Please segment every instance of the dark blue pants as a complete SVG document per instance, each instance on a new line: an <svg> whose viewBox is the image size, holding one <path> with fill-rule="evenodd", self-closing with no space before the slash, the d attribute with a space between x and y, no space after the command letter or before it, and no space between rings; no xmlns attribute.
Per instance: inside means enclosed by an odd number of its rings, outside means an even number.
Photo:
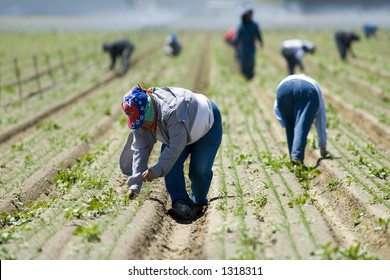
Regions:
<svg viewBox="0 0 390 280"><path fill-rule="evenodd" d="M279 110L286 127L287 142L290 155L290 158L295 160L298 159L303 163L304 159L304 154L307 141L307 137L313 122L319 109L319 99L315 87L308 82L302 80L295 79L284 82L279 88L277 92L277 101Z"/></svg>
<svg viewBox="0 0 390 280"><path fill-rule="evenodd" d="M255 57L255 48L251 46L240 46L238 49L238 55L240 66L240 70L243 75L249 80L253 78L254 77Z"/></svg>
<svg viewBox="0 0 390 280"><path fill-rule="evenodd" d="M345 45L341 40L336 37L335 36L335 40L336 44L340 57L342 60L346 60L347 52L346 46Z"/></svg>
<svg viewBox="0 0 390 280"><path fill-rule="evenodd" d="M171 198L172 203L178 200L185 201L190 207L191 201L197 205L207 205L208 201L207 196L213 175L212 167L218 150L222 140L222 120L220 112L216 105L211 101L214 115L214 123L210 130L200 139L194 143L186 146L171 170L165 177L166 186ZM191 191L191 199L187 192L184 174L184 162L190 155L189 171L189 175ZM167 146L163 143L162 150Z"/></svg>

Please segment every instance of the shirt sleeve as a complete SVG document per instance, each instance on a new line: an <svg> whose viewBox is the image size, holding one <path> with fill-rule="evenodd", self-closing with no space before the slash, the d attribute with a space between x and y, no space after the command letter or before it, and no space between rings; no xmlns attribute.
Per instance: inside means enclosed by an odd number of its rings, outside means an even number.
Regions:
<svg viewBox="0 0 390 280"><path fill-rule="evenodd" d="M132 149L133 153L132 175L128 178L127 184L131 190L135 191L135 192L139 193L141 189L143 181L142 180L142 173L147 170L147 166L149 157L154 145L156 141L154 136L152 132L144 128L134 130L133 136L133 141L131 149Z"/></svg>
<svg viewBox="0 0 390 280"><path fill-rule="evenodd" d="M151 170L156 177L162 177L166 175L171 169L176 162L179 157L184 149L187 143L187 131L183 122L178 121L175 113L173 113L170 118L168 122L167 129L168 130L169 142L162 152L158 160L158 163L151 168Z"/></svg>
<svg viewBox="0 0 390 280"><path fill-rule="evenodd" d="M255 25L255 35L257 39L258 39L260 43L263 43L262 36L259 26L256 24Z"/></svg>
<svg viewBox="0 0 390 280"><path fill-rule="evenodd" d="M319 145L320 148L325 148L327 144L327 140L326 119L326 112L323 97L320 89L317 87L319 102L319 110L315 119L315 125L318 137Z"/></svg>
<svg viewBox="0 0 390 280"><path fill-rule="evenodd" d="M282 127L285 128L285 124L283 120L280 112L278 108L277 100L275 98L274 105L274 112L277 119Z"/></svg>

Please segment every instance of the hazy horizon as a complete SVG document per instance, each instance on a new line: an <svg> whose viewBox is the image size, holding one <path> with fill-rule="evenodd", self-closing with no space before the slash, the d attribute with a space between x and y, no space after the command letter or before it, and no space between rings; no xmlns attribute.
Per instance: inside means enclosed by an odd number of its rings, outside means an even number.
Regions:
<svg viewBox="0 0 390 280"><path fill-rule="evenodd" d="M254 8L254 19L264 28L336 28L340 26L344 28L360 28L364 22L372 22L383 28L390 28L390 1L380 0L373 1L361 0L354 1L348 0L338 1L334 0L322 1L310 0L311 5L307 5L308 0L257 0L249 1L219 0L202 0L198 1L184 0L114 0L110 1L100 0L70 0L66 1L52 0L16 0L12 1L0 0L0 31L67 30L118 29L160 28L191 29L226 29L238 24L243 2L249 2Z"/></svg>

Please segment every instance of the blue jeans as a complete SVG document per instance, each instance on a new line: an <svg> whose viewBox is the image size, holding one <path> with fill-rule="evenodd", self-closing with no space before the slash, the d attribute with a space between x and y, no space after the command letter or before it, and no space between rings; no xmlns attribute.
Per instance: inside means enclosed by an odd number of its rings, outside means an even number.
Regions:
<svg viewBox="0 0 390 280"><path fill-rule="evenodd" d="M197 205L207 205L208 201L207 196L213 175L212 167L222 139L222 120L220 112L216 105L211 101L214 115L214 123L210 130L200 139L194 143L186 146L176 162L165 178L166 187L170 195L172 203L179 200L186 202L190 207L193 202ZM191 195L187 194L184 172L184 162L190 155L189 171L189 175L191 191ZM163 143L161 151L167 146Z"/></svg>
<svg viewBox="0 0 390 280"><path fill-rule="evenodd" d="M336 44L340 57L342 60L346 60L347 54L347 49L344 42L339 38L336 36L335 35L335 40Z"/></svg>
<svg viewBox="0 0 390 280"><path fill-rule="evenodd" d="M254 77L255 57L255 47L253 46L239 46L238 51L238 55L240 63L240 70L243 75L249 80L253 78Z"/></svg>
<svg viewBox="0 0 390 280"><path fill-rule="evenodd" d="M287 50L282 50L282 54L286 60L288 65L288 72L290 75L294 74L295 70L295 67L298 65L303 71L303 65L300 60L297 59L294 52L290 52Z"/></svg>
<svg viewBox="0 0 390 280"><path fill-rule="evenodd" d="M286 82L280 86L277 92L277 101L279 110L282 118L286 126L287 143L291 159L299 159L303 164L306 144L309 131L319 109L319 101L315 86L306 81L297 79L293 79Z"/></svg>

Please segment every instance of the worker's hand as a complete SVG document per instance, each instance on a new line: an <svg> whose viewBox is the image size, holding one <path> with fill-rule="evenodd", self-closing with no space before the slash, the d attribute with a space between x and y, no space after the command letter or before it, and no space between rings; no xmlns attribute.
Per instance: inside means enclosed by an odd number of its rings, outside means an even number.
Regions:
<svg viewBox="0 0 390 280"><path fill-rule="evenodd" d="M150 169L147 170L142 173L142 178L144 182L146 181L150 182L157 178Z"/></svg>
<svg viewBox="0 0 390 280"><path fill-rule="evenodd" d="M329 153L326 148L327 147L322 147L324 148L320 148L320 153L322 157L327 157L325 156L329 155Z"/></svg>

